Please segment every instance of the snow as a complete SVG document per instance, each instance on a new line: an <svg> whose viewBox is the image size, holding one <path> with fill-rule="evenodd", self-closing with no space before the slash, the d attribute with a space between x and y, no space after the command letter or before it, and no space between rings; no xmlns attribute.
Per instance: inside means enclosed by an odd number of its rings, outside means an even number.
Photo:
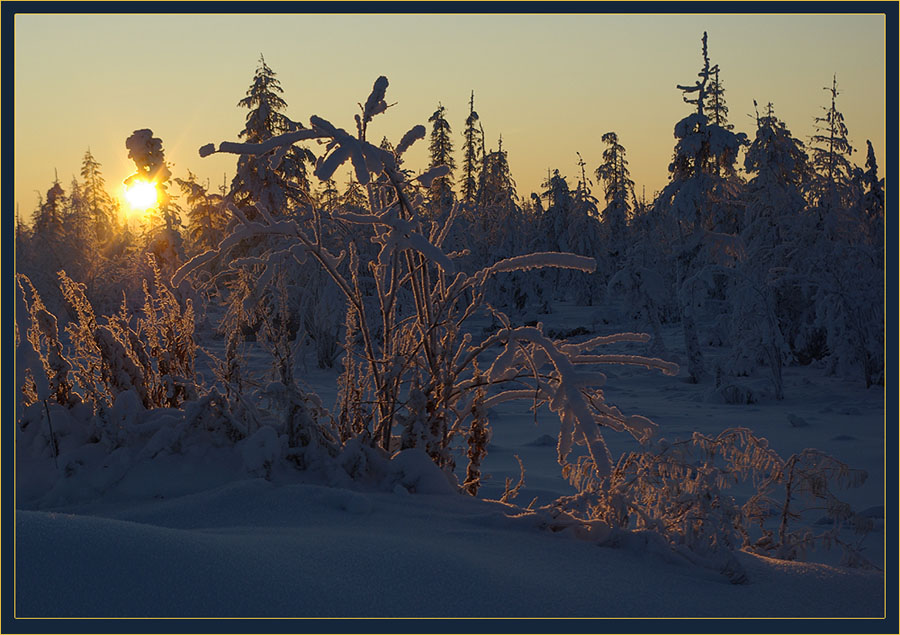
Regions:
<svg viewBox="0 0 900 635"><path fill-rule="evenodd" d="M573 269L590 273L596 269L596 261L592 258L565 252L538 252L525 255L512 257L499 261L475 275L486 276L502 272L525 271L530 269L547 267Z"/></svg>
<svg viewBox="0 0 900 635"><path fill-rule="evenodd" d="M445 176L450 172L450 168L445 165L438 165L428 170L416 178L426 188L430 187L435 179Z"/></svg>
<svg viewBox="0 0 900 635"><path fill-rule="evenodd" d="M695 565L674 553L638 545L602 546L566 531L541 530L540 516L523 511L534 497L538 506L572 490L559 475L555 459L560 420L546 411L534 416L527 400L491 403L492 440L482 470L485 475L479 499L460 495L424 452L414 449L398 453L381 476L357 483L275 467L267 481L265 465L275 454L276 434L264 426L232 449L184 442L181 453L162 449L166 444L153 436L140 460L118 451L91 478L48 493L39 476L53 460L19 460L16 524L16 615L21 616L97 616L540 617L879 617L884 611L884 573L836 566L836 557L825 551L811 562L786 562L741 552L736 555L750 582L735 586L716 572ZM747 407L709 403L703 398L707 387L685 383L683 370L676 378L637 367L612 366L605 398L629 417L639 412L659 425L657 434L671 440L748 424L782 454L815 446L871 473L863 487L843 492L856 508L883 517L883 392L846 383L813 367L785 369L786 399L779 403L769 397ZM311 363L303 378L328 405L335 397L337 370L318 370ZM564 305L546 317L548 330L589 323L586 308ZM514 507L497 501L508 478L518 479L517 455L525 465L525 483ZM613 456L635 446L627 434L611 432L604 436ZM866 556L881 563L882 532L868 536ZM624 352L644 341L632 333L613 344ZM586 349L612 340L599 331L585 338ZM663 331L672 350L677 350L677 326ZM119 407L123 417L141 409L125 399ZM807 427L792 426L794 418L803 418Z"/></svg>
<svg viewBox="0 0 900 635"><path fill-rule="evenodd" d="M395 150L396 154L400 156L416 141L425 137L426 131L423 125L419 124L410 129L408 132L403 135Z"/></svg>
<svg viewBox="0 0 900 635"><path fill-rule="evenodd" d="M275 136L261 143L249 143L221 142L216 150L213 143L206 144L199 149L200 156L205 157L217 152L233 154L247 154L252 155L265 154L277 148L290 145L298 141L316 138L322 135L318 131L309 129L303 129Z"/></svg>
<svg viewBox="0 0 900 635"><path fill-rule="evenodd" d="M389 82L387 78L383 76L379 76L374 83L372 92L368 98L363 109L363 117L364 121L368 122L376 115L384 112L388 106L384 99L387 87Z"/></svg>
<svg viewBox="0 0 900 635"><path fill-rule="evenodd" d="M881 576L827 566L782 562L740 554L754 582L739 587L691 565L619 549L601 548L565 535L547 535L506 516L504 505L451 496L429 495L364 494L308 485L277 486L259 479L238 482L195 495L92 513L19 512L17 516L17 615L22 616L406 616L414 617L505 616L607 617L628 616L872 616L881 613Z"/></svg>

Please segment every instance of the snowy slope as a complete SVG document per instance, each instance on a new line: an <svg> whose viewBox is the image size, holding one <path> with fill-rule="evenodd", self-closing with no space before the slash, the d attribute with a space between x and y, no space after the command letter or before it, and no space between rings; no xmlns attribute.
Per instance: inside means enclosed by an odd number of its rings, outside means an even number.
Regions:
<svg viewBox="0 0 900 635"><path fill-rule="evenodd" d="M249 480L173 500L129 506L97 515L20 511L17 518L17 612L19 616L582 616L879 616L883 610L882 575L818 565L781 562L741 554L752 580L748 585L734 586L718 575L660 555L601 547L567 536L538 531L527 522L508 518L504 506L451 495L366 494L307 485L276 486L261 480Z"/></svg>
<svg viewBox="0 0 900 635"><path fill-rule="evenodd" d="M605 548L565 532L543 530L534 515L514 517L535 498L538 506L573 491L560 475L555 446L560 422L550 413L531 414L526 403L511 403L490 412L493 431L480 497L494 500L502 494L506 478L518 480L517 454L525 465L525 485L512 506L456 494L424 454L413 451L391 462L404 486L338 481L324 473L299 473L285 465L265 481L243 469L239 448L190 446L181 453L131 460L51 484L52 459L21 458L17 467L16 564L16 611L18 616L573 616L879 617L884 611L884 573L838 567L839 553L813 552L810 563L778 561L744 553L737 556L748 572L749 584L733 585L716 572L693 565L670 552L640 546ZM710 435L730 426L749 426L782 455L815 446L870 474L863 487L839 493L858 510L866 510L878 522L863 544L866 557L882 566L884 534L884 391L864 388L811 367L785 369L786 400L776 403L766 392L765 379L745 379L759 396L758 403L740 406L718 403L707 385L695 385L650 370L610 367L606 397L626 413L647 415L660 425L659 436L684 439L696 430ZM587 309L568 306L542 318L550 330L581 324L596 334L621 330L605 324ZM330 405L335 398L336 370L322 371L309 359L297 374ZM613 455L635 448L627 436L610 432L605 436ZM666 330L670 350L678 350L678 332ZM264 357L250 355L251 364L264 368Z"/></svg>

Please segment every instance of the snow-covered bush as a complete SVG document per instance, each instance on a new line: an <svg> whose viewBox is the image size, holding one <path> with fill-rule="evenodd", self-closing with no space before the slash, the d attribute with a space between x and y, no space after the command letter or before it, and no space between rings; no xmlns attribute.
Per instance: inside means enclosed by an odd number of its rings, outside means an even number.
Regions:
<svg viewBox="0 0 900 635"><path fill-rule="evenodd" d="M55 315L48 311L28 278L21 274L17 274L20 293L19 298L30 322L26 337L27 343L20 341L20 346L27 346L40 361L40 370L32 365L28 367L27 386L23 386L23 395L27 406L37 400L45 400L50 399L64 406L72 405L77 401L69 375L72 366L64 354L59 337L58 321ZM41 371L46 380L36 384L34 377ZM31 297L30 303L26 301L25 287L27 287Z"/></svg>
<svg viewBox="0 0 900 635"><path fill-rule="evenodd" d="M744 428L729 428L712 437L695 432L691 439L671 442L661 439L646 443L639 450L623 454L609 474L599 480L587 456L568 468L566 474L579 493L573 496L561 498L540 511L545 514L550 510L571 525L598 529L598 522L608 525L602 539L604 543L633 542L633 537L623 536L617 530L653 534L676 553L697 564L720 571L733 583L747 582L746 573L733 554L742 548L784 559L802 559L804 548L841 546L847 565L873 567L854 545L841 537L842 524L847 523L859 534L871 529L871 521L857 514L831 491L835 487L857 487L865 481L867 475L817 450L806 449L783 460L765 441ZM818 534L796 527L805 511L825 510L831 528ZM750 484L754 493L742 504L726 490L738 484Z"/></svg>
<svg viewBox="0 0 900 635"><path fill-rule="evenodd" d="M27 389L23 391L23 406L28 407L38 401L45 402L49 399L70 410L84 404L97 416L94 437L101 438L105 433L118 434L112 427L104 424L106 412L122 392L134 392L145 408L163 407L176 408L198 396L194 373L195 345L193 338L193 315L190 300L183 309L172 291L166 287L151 256L147 258L154 275L152 293L146 281L144 285L145 302L141 314L133 319L124 302L120 312L99 323L85 294L85 286L74 282L63 271L59 271L60 285L71 312L75 317L65 329L70 345L65 351L57 326L57 318L47 310L26 276L18 274L21 310L16 319L28 316L30 324L27 334L27 343L20 341L18 346L33 351L40 363L46 380L37 381L35 377L37 369L33 361L27 364Z"/></svg>
<svg viewBox="0 0 900 635"><path fill-rule="evenodd" d="M784 460L774 455L773 460L765 466L768 473L758 484L756 493L742 506L745 522L742 528L745 546L750 550L788 560L803 559L804 552L818 545L828 548L838 546L842 551L842 563L851 566L875 568L861 553L859 547L842 538L839 530L846 524L858 535L864 534L872 529L871 519L855 513L849 504L840 500L831 489L835 487L860 487L868 477L865 471L851 468L835 458L815 449L805 449ZM817 534L807 529L797 530L796 521L807 511L825 515L816 523L832 527ZM751 540L748 529L755 524L761 536L755 540ZM777 520L777 527L767 527L767 520L773 517Z"/></svg>
<svg viewBox="0 0 900 635"><path fill-rule="evenodd" d="M593 272L594 259L569 253L547 252L510 257L467 276L441 248L459 211L456 205L442 222L429 221L407 194L411 176L398 168L397 160L411 144L425 135L424 126L413 127L390 152L366 142L366 129L373 117L385 110L386 78L380 76L356 121L356 136L319 117L310 117L310 127L257 144L225 143L201 147L202 156L216 151L270 156L275 163L294 142L315 138L326 144L326 153L317 160L315 175L326 182L349 159L358 182L366 187L370 206L364 213L338 209L321 219L353 224L364 230L379 249L373 261L362 267L353 241L345 252L334 254L323 243L318 232L311 235L292 220L282 220L260 204L258 220L246 220L215 249L196 257L175 273L175 284L211 260L226 268L231 250L260 236L273 235L292 240L266 256L261 278L271 277L273 268L291 258L301 263L312 257L342 291L348 306L347 339L343 398L340 403L341 438L358 436L389 453L407 447L423 447L436 464L450 472L456 464L451 443L466 436L476 397L485 387L494 392L484 399L484 408L509 399L526 399L548 404L563 423L559 437L559 462L566 466L574 442L586 445L599 476L608 473L611 463L600 427L629 432L640 440L648 436L652 423L641 417L627 417L605 404L600 386L606 378L599 372L582 368L602 364L637 364L673 374L678 368L660 360L634 356L593 354L595 348L620 341L647 341L647 336L631 334L597 338L578 344L552 340L535 327L513 327L508 318L485 303L486 283L497 274L545 268ZM495 317L501 328L478 343L465 328L468 319L484 311ZM368 297L361 288L359 270L372 271L375 297ZM425 187L447 170L438 166L415 179ZM475 375L476 364L486 361L489 369L483 377Z"/></svg>
<svg viewBox="0 0 900 635"><path fill-rule="evenodd" d="M333 429L317 442L331 447L330 454L347 461L349 448L373 447L387 454L419 449L450 476L456 464L455 453L464 443L468 464L462 490L475 495L490 435L489 409L508 400L524 399L548 406L561 420L556 454L563 472L579 493L523 514L536 514L547 528L573 527L579 534L609 545L641 536L704 566L717 568L735 583L746 578L733 552L749 542L748 518L775 484L785 483L782 460L747 430L729 430L712 439L697 434L689 442L652 442L654 424L643 416L627 416L606 402L601 388L606 376L592 367L609 364L641 365L675 375L678 366L655 358L599 353L595 349L612 344L649 341L649 335L632 333L595 337L579 343L551 339L537 326L517 326L486 301L487 282L498 274L548 268L594 271L593 259L568 253L546 252L513 256L469 274L458 271L454 258L442 250L459 207L438 221L426 219L407 192L411 176L398 168L397 160L413 141L424 136L424 127L414 127L391 153L366 142L365 130L372 117L384 110L385 78L379 78L359 117L355 137L319 117L311 117L309 129L277 137L263 144L223 144L201 148L201 153L226 152L277 155L296 140L317 138L326 144L326 154L318 159L315 174L325 181L348 158L368 196L368 209L316 211L315 227L332 222L351 224L367 233L378 250L369 263L362 262L354 241L339 255L324 246L319 230L312 236L293 221L280 219L259 205L257 221L246 220L215 249L197 257L176 273L176 283L209 262L227 266L230 251L246 241L276 234L282 247L261 259L263 279L292 258L303 264L309 257L318 263L342 292L347 304L344 368ZM734 258L740 245L729 236L699 231L692 235L706 260ZM600 428L630 433L643 447L613 461ZM722 491L735 479L757 480L765 485L746 509ZM478 341L466 324L472 316L486 312L498 327ZM714 267L706 267L683 279L682 286L716 284ZM622 285L639 295L652 296L640 281ZM438 168L418 177L424 188L443 170ZM372 276L365 292L360 273L368 270ZM507 487L506 501L518 489ZM586 452L572 452L577 444ZM700 449L699 461L691 452Z"/></svg>

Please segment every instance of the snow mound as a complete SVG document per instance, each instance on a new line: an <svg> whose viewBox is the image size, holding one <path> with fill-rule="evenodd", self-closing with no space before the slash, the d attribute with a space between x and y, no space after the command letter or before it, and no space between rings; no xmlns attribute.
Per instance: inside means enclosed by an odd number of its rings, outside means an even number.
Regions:
<svg viewBox="0 0 900 635"><path fill-rule="evenodd" d="M738 553L752 582L736 587L717 574L654 554L602 547L569 536L548 534L510 515L509 506L463 497L398 496L388 493L368 494L308 485L277 486L258 478L177 499L109 510L118 517L50 512L17 511L17 616L322 616L513 616L524 617L731 616L839 616L872 617L882 615L882 574L817 565L786 562ZM437 486L439 473L427 478L419 453L401 452L394 459L420 487Z"/></svg>

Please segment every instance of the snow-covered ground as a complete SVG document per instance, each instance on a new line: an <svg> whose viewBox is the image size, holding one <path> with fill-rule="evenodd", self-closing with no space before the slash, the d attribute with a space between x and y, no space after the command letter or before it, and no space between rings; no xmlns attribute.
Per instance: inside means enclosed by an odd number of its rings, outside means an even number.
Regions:
<svg viewBox="0 0 900 635"><path fill-rule="evenodd" d="M785 562L739 552L750 582L733 586L724 577L661 550L602 547L564 531L556 533L538 528L533 516L516 516L535 498L538 506L573 491L561 476L556 459L557 419L545 410L536 419L526 403L510 403L490 412L493 436L483 471L487 476L477 499L457 494L422 452L409 451L392 462L403 484L390 490L373 483L337 483L321 473L302 473L282 466L268 480L246 471L236 448L191 446L179 454L107 462L108 467L51 487L52 459L19 459L17 470L16 557L16 616L322 616L775 617L881 617L885 610L884 572L839 567L837 553L816 551L807 562ZM752 429L783 456L807 447L818 448L870 474L863 487L838 492L842 498L874 519L876 529L864 539L864 556L884 569L884 390L828 376L819 367L789 368L785 370L785 401L775 402L763 376L744 381L758 399L751 405L726 405L711 394L712 384L697 385L653 371L610 366L605 398L628 414L643 414L659 424L659 435L671 440L742 425ZM551 315L539 316L549 331L583 326L594 334L633 330L633 325L606 324L596 309L564 306ZM318 370L312 357L297 373L329 406L335 398L337 370ZM507 478L519 480L518 455L525 466L525 484L512 506L498 502ZM605 437L613 456L635 447L629 436L609 432ZM680 332L666 329L666 345L678 356ZM266 360L255 354L249 358L261 370ZM201 335L201 344L215 350L216 342Z"/></svg>
<svg viewBox="0 0 900 635"><path fill-rule="evenodd" d="M449 495L369 494L310 485L278 485L257 479L239 481L199 493L167 500L77 507L75 513L20 511L17 518L17 612L19 616L508 616L605 617L628 616L808 616L873 617L883 612L882 575L821 565L782 562L741 554L752 582L733 586L717 574L658 555L600 547L563 535L552 535L508 517L504 505Z"/></svg>

